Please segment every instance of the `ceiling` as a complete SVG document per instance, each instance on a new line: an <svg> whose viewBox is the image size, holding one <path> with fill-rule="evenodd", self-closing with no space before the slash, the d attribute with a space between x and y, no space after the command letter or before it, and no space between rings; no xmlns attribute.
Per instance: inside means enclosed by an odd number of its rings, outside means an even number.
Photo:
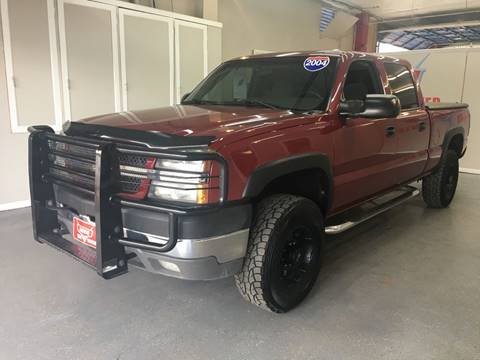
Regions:
<svg viewBox="0 0 480 360"><path fill-rule="evenodd" d="M370 21L377 24L378 41L413 50L418 49L436 48L457 45L480 44L480 0L322 0L328 6L332 6L357 15L363 11L370 15Z"/></svg>
<svg viewBox="0 0 480 360"><path fill-rule="evenodd" d="M480 44L480 0L342 0L324 0L332 5L350 9L352 13L367 12L371 17L371 21L377 23L378 41L409 49L411 50L443 47L455 45Z"/></svg>
<svg viewBox="0 0 480 360"><path fill-rule="evenodd" d="M476 44L480 44L480 9L470 9L445 12L439 12L417 16L401 17L382 21L378 21L378 41L383 42L410 49L418 49L437 48L441 47Z"/></svg>
<svg viewBox="0 0 480 360"><path fill-rule="evenodd" d="M334 0L332 1L350 5L353 7L362 9L368 12L372 15L380 19L388 19L402 17L411 17L440 12L449 12L468 11L480 8L480 0Z"/></svg>
<svg viewBox="0 0 480 360"><path fill-rule="evenodd" d="M480 24L472 26L454 26L442 27L424 28L408 30L396 30L389 32L380 32L378 35L378 41L405 48L411 50L420 49L437 48L455 45L476 44L480 44Z"/></svg>

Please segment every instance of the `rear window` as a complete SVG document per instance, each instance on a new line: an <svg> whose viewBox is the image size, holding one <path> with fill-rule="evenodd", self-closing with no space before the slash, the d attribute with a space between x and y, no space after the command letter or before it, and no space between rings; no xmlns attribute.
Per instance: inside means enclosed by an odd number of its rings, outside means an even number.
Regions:
<svg viewBox="0 0 480 360"><path fill-rule="evenodd" d="M412 77L411 73L407 67L403 65L399 64L389 63L384 64L391 90L393 95L395 95L399 98L402 109L410 109L417 108L419 105L417 96L416 87Z"/></svg>

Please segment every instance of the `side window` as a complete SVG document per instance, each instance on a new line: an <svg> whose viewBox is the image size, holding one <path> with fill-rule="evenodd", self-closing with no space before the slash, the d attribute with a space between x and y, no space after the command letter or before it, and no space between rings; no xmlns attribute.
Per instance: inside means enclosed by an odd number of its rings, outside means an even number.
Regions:
<svg viewBox="0 0 480 360"><path fill-rule="evenodd" d="M364 100L367 94L383 94L383 92L377 68L374 64L368 61L359 60L352 63L349 68L343 91L343 96L345 100Z"/></svg>
<svg viewBox="0 0 480 360"><path fill-rule="evenodd" d="M409 70L406 66L400 64L388 63L384 63L385 68L390 86L393 95L395 95L399 98L402 109L410 109L417 108L419 105L417 96L416 87L411 74Z"/></svg>

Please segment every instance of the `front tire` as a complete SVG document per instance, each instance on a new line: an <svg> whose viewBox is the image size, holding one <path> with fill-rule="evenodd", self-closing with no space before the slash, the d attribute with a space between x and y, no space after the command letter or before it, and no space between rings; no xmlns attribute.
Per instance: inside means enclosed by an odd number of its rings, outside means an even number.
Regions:
<svg viewBox="0 0 480 360"><path fill-rule="evenodd" d="M236 285L243 297L248 301L266 310L279 313L286 312L298 305L308 294L315 283L322 263L324 234L323 216L317 205L311 200L301 197L282 194L271 196L261 201L258 206L251 233L246 257L241 272L235 276Z"/></svg>
<svg viewBox="0 0 480 360"><path fill-rule="evenodd" d="M454 197L458 181L459 171L459 162L457 153L453 150L447 150L446 154L442 157L439 166L436 172L424 178L422 182L422 195L425 202L430 208L445 208L450 204Z"/></svg>

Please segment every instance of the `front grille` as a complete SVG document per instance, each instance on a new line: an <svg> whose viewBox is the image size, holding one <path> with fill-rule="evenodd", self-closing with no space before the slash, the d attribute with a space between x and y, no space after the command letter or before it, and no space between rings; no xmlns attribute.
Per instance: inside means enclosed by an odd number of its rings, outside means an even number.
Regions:
<svg viewBox="0 0 480 360"><path fill-rule="evenodd" d="M48 145L51 151L70 155L86 159L95 160L95 150L91 148L81 146L52 140L48 140Z"/></svg>
<svg viewBox="0 0 480 360"><path fill-rule="evenodd" d="M90 147L71 144L55 140L48 140L49 154L48 153L49 167L49 174L58 179L87 189L93 191L95 186L95 149ZM131 194L135 194L142 190L142 183L147 178L144 176L134 176L128 175L121 171L120 186L122 192ZM138 168L138 170L145 169L148 162L149 157L121 153L121 149L118 158L121 170L124 166Z"/></svg>
<svg viewBox="0 0 480 360"><path fill-rule="evenodd" d="M50 162L53 166L61 168L65 168L80 172L89 175L94 174L95 170L95 163L92 161L94 160L88 161L68 157L57 154L48 154L48 158Z"/></svg>
<svg viewBox="0 0 480 360"><path fill-rule="evenodd" d="M87 189L92 190L94 189L95 179L94 181L94 176L90 175L75 173L66 169L63 170L57 167L49 167L49 174L64 181L74 183L72 184L76 185L87 188Z"/></svg>
<svg viewBox="0 0 480 360"><path fill-rule="evenodd" d="M144 156L140 156L127 154L122 154L122 152L119 156L119 162L121 165L125 165L132 166L140 168L145 168L148 160L148 158Z"/></svg>
<svg viewBox="0 0 480 360"><path fill-rule="evenodd" d="M121 187L123 192L130 193L135 193L139 192L142 180L142 179L136 177L123 175L121 177Z"/></svg>

